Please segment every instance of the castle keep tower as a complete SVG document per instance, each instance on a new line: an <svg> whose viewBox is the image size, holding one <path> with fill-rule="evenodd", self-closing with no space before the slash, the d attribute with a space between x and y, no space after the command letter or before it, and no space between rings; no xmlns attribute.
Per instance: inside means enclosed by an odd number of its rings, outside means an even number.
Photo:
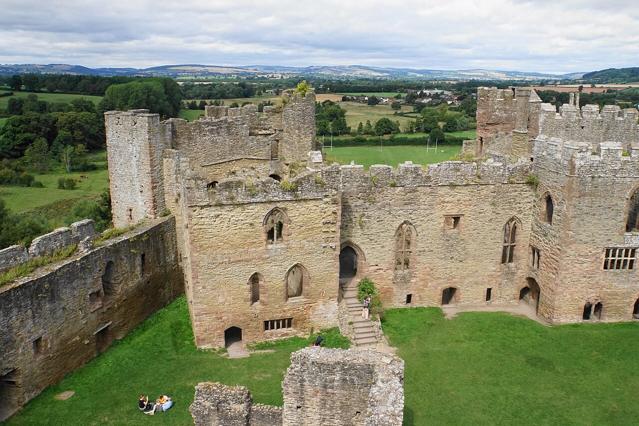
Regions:
<svg viewBox="0 0 639 426"><path fill-rule="evenodd" d="M158 217L165 207L162 174L162 151L167 147L161 134L160 118L158 114L149 114L147 110L132 110L127 112L113 111L105 112L106 137L109 169L110 189L112 204L113 223L115 227L124 227L139 223L142 219Z"/></svg>

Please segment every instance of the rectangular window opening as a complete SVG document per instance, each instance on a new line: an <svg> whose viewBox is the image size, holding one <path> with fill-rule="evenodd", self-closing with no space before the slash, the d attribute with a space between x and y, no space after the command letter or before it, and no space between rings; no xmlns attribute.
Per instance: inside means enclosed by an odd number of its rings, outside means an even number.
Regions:
<svg viewBox="0 0 639 426"><path fill-rule="evenodd" d="M540 251L537 247L531 246L531 267L534 269L539 269L540 261Z"/></svg>
<svg viewBox="0 0 639 426"><path fill-rule="evenodd" d="M264 323L264 330L267 331L292 328L293 318L283 318L285 319L265 320Z"/></svg>
<svg viewBox="0 0 639 426"><path fill-rule="evenodd" d="M487 288L486 291L485 297L485 301L491 301L492 297L492 288Z"/></svg>
<svg viewBox="0 0 639 426"><path fill-rule="evenodd" d="M33 341L33 351L34 355L38 355L42 354L44 348L43 342L43 338L40 336Z"/></svg>
<svg viewBox="0 0 639 426"><path fill-rule="evenodd" d="M603 266L603 270L632 270L634 267L636 256L636 248L607 248L603 251L605 256Z"/></svg>
<svg viewBox="0 0 639 426"><path fill-rule="evenodd" d="M451 230L459 229L461 222L462 215L446 215L444 219L445 228Z"/></svg>
<svg viewBox="0 0 639 426"><path fill-rule="evenodd" d="M411 304L412 302L412 294L407 294L406 297L406 302L404 303L408 304Z"/></svg>

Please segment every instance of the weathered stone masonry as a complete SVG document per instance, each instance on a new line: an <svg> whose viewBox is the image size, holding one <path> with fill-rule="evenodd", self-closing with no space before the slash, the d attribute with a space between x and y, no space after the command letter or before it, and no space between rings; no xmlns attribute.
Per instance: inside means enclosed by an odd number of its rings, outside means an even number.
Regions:
<svg viewBox="0 0 639 426"><path fill-rule="evenodd" d="M103 351L116 339L121 338L151 314L171 301L182 292L182 273L179 267L174 220L170 217L151 221L120 237L107 241L103 245L75 255L61 262L39 269L32 275L0 288L0 420L5 419L48 386L53 384Z"/></svg>

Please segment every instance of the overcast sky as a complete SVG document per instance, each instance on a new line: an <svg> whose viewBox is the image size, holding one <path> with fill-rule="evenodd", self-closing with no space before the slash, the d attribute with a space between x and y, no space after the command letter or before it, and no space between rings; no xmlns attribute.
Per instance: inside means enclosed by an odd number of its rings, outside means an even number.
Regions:
<svg viewBox="0 0 639 426"><path fill-rule="evenodd" d="M0 63L65 63L89 66L145 67L168 64L250 65L255 64L303 66L360 64L367 65L439 69L458 69L479 68L550 72L587 71L612 67L639 66L639 0L415 0L317 0L313 1L289 0L185 0L177 1L103 0L99 1L41 0L0 0Z"/></svg>

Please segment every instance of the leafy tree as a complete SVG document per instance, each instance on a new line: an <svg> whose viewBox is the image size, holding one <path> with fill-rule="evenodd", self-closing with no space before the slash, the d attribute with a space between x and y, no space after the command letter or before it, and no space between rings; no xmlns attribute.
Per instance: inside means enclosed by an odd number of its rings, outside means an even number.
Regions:
<svg viewBox="0 0 639 426"><path fill-rule="evenodd" d="M443 131L438 126L429 133L429 140L430 144L443 144L445 141L445 135Z"/></svg>
<svg viewBox="0 0 639 426"><path fill-rule="evenodd" d="M38 76L34 74L27 74L22 77L22 81L25 87L26 92L27 91L35 91L39 90L40 86L40 81Z"/></svg>
<svg viewBox="0 0 639 426"><path fill-rule="evenodd" d="M164 78L160 79L148 79L135 81L128 83L111 85L107 90L100 106L100 111L115 110L142 109L148 109L152 112L158 113L166 117L174 117L178 115L182 101L182 97L179 86L171 79Z"/></svg>
<svg viewBox="0 0 639 426"><path fill-rule="evenodd" d="M29 112L24 114L10 117L5 124L0 130L0 158L18 158L22 156L27 147L33 143L38 137L42 137L50 144L55 138L57 133L55 117L49 114L40 114Z"/></svg>
<svg viewBox="0 0 639 426"><path fill-rule="evenodd" d="M372 126L370 120L366 120L365 126L364 127L364 131L363 131L365 135L373 135L375 134Z"/></svg>
<svg viewBox="0 0 639 426"><path fill-rule="evenodd" d="M358 135L362 135L364 131L363 128L363 123L361 122L359 122L357 129L357 133Z"/></svg>
<svg viewBox="0 0 639 426"><path fill-rule="evenodd" d="M22 77L19 75L12 75L9 81L9 85L13 90L18 91L21 89L22 85Z"/></svg>
<svg viewBox="0 0 639 426"><path fill-rule="evenodd" d="M380 100L375 96L369 96L367 100L367 103L369 106L373 106L379 104Z"/></svg>
<svg viewBox="0 0 639 426"><path fill-rule="evenodd" d="M346 111L337 104L328 100L321 103L316 103L316 112L317 134L320 135L338 135L350 133L350 129L347 125L345 117Z"/></svg>
<svg viewBox="0 0 639 426"><path fill-rule="evenodd" d="M25 151L23 159L27 166L41 173L42 173L48 170L50 161L49 152L49 148L46 140L39 136Z"/></svg>
<svg viewBox="0 0 639 426"><path fill-rule="evenodd" d="M69 173L73 170L73 166L80 162L83 158L86 153L86 149L84 145L81 144L76 146L69 145L65 145L62 150L60 158L65 167L65 170ZM73 188L64 188L67 189L75 189Z"/></svg>
<svg viewBox="0 0 639 426"><path fill-rule="evenodd" d="M70 103L71 108L70 109L71 112L85 112L96 113L96 108L94 103L87 99L83 98L75 98Z"/></svg>
<svg viewBox="0 0 639 426"><path fill-rule="evenodd" d="M20 115L23 113L24 99L22 98L14 97L10 97L8 100L7 109L7 113L10 115Z"/></svg>
<svg viewBox="0 0 639 426"><path fill-rule="evenodd" d="M73 208L72 217L68 218L68 222L71 222L82 219L87 218L94 220L95 224L95 229L99 232L103 231L111 226L112 218L110 194L108 190L105 190L97 201L88 200L84 200L80 202Z"/></svg>
<svg viewBox="0 0 639 426"><path fill-rule="evenodd" d="M299 95L305 96L311 89L310 85L308 84L306 80L302 81L303 82L298 83L295 89L295 92L301 94Z"/></svg>
<svg viewBox="0 0 639 426"><path fill-rule="evenodd" d="M59 133L63 132L71 136L71 145L85 145L90 149L96 149L103 148L105 139L103 123L98 115L90 112L69 112L67 113L61 113L57 114L57 128Z"/></svg>
<svg viewBox="0 0 639 426"><path fill-rule="evenodd" d="M33 94L29 94L24 101L23 106L23 113L29 112L40 113L44 113L48 112L49 106L47 102L38 99L37 95Z"/></svg>
<svg viewBox="0 0 639 426"><path fill-rule="evenodd" d="M383 117L376 122L375 127L375 135L381 135L399 133L399 127L397 123L389 119L390 118Z"/></svg>
<svg viewBox="0 0 639 426"><path fill-rule="evenodd" d="M391 108L394 110L401 110L401 103L397 102L393 102L391 105Z"/></svg>
<svg viewBox="0 0 639 426"><path fill-rule="evenodd" d="M207 106L206 101L202 100L200 100L199 105L198 103L197 109L201 110L205 110L206 104ZM197 108L192 108L195 109Z"/></svg>

